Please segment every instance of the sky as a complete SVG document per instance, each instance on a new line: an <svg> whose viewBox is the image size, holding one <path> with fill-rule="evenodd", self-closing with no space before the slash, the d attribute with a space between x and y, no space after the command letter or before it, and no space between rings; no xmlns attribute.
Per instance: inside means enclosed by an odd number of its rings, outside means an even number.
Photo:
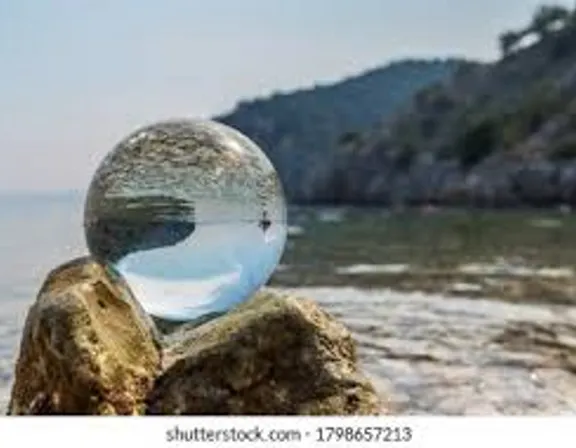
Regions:
<svg viewBox="0 0 576 448"><path fill-rule="evenodd" d="M525 26L540 0L143 0L45 0L0 0L0 191L23 191L84 190L100 161L116 143L139 126L172 117L209 117L233 108L237 101L337 80L402 58L462 56L490 61L498 55L497 36L503 30ZM571 6L573 1L560 2Z"/></svg>

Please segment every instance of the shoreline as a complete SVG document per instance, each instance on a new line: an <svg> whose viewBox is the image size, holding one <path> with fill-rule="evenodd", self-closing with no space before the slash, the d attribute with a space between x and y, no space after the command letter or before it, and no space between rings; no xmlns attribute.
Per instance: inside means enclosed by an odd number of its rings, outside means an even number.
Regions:
<svg viewBox="0 0 576 448"><path fill-rule="evenodd" d="M269 288L313 299L350 328L357 342L362 365L377 385L381 394L390 397L396 414L441 414L510 415L529 414L552 415L576 412L576 376L561 364L562 354L570 351L571 331L576 338L576 326L571 326L570 321L576 321L576 308L562 305L505 302L488 298L465 298L413 292L407 293L383 289L368 291L350 287L334 288L313 287L309 288ZM17 354L22 323L6 326L29 307L31 301L14 301L12 313L2 312L0 334L10 335L11 347L3 346L1 352ZM538 341L543 330L558 332L558 341L565 341L566 346L555 351L545 346L546 340ZM0 408L5 407L9 398L11 379L0 386ZM0 359L13 369L13 360Z"/></svg>

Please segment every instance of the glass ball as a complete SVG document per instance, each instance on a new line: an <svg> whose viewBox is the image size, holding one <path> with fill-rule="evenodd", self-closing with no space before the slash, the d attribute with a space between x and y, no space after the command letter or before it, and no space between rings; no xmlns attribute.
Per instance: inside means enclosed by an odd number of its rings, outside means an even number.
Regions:
<svg viewBox="0 0 576 448"><path fill-rule="evenodd" d="M286 207L282 186L273 165L257 145L237 130L214 121L181 119L161 122L138 129L123 140L103 159L91 182L85 203L84 228L88 248L92 256L122 277L147 313L166 320L186 321L223 313L247 299L266 283L276 267L283 252L287 234Z"/></svg>

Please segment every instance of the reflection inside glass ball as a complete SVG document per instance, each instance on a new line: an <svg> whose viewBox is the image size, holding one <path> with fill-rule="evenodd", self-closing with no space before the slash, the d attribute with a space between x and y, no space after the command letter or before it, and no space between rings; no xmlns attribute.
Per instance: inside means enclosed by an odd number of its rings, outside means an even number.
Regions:
<svg viewBox="0 0 576 448"><path fill-rule="evenodd" d="M169 320L189 320L225 312L248 298L269 279L281 257L286 239L286 208L282 188L274 167L256 144L236 130L217 122L200 120L173 120L155 124L139 129L120 142L99 166L90 185L85 207L84 226L88 248L95 258L115 270L128 284L132 292L149 314Z"/></svg>

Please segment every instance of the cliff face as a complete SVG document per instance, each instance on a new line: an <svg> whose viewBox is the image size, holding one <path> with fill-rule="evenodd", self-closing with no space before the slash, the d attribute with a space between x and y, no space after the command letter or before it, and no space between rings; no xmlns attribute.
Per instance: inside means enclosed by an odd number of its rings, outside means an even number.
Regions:
<svg viewBox="0 0 576 448"><path fill-rule="evenodd" d="M214 118L241 130L261 146L277 168L289 199L296 201L307 200L315 195L316 179L328 177L336 161L337 149L355 139L358 133L386 120L410 99L420 89L448 78L465 63L457 60L409 61L398 62L331 85L322 86L240 103L233 112Z"/></svg>
<svg viewBox="0 0 576 448"><path fill-rule="evenodd" d="M388 122L356 137L338 150L327 176L317 177L309 190L308 200L336 202L415 203L469 204L490 206L576 204L576 24L569 24L561 29L548 34L532 45L517 51L490 65L461 68L448 82L420 90L405 109Z"/></svg>

